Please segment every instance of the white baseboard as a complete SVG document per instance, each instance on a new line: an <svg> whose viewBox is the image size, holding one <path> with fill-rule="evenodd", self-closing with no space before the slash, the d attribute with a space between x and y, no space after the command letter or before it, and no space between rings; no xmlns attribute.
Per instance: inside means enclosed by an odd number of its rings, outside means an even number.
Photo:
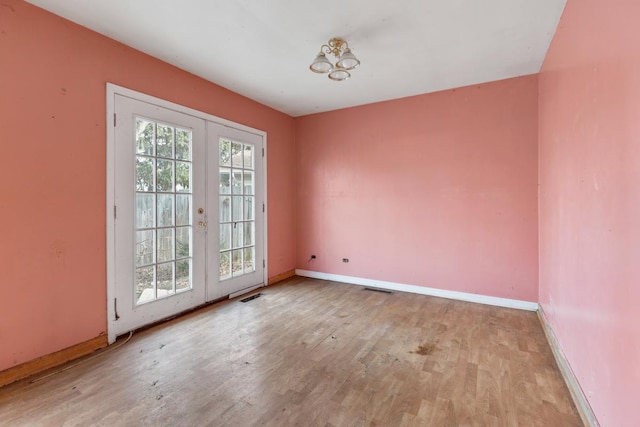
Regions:
<svg viewBox="0 0 640 427"><path fill-rule="evenodd" d="M333 281L370 287L393 290L445 298L502 307L518 309L530 311L537 311L539 307L538 303L469 293L432 288L363 278L297 269L295 271L296 275L306 277Z"/></svg>
<svg viewBox="0 0 640 427"><path fill-rule="evenodd" d="M578 381L565 356L561 349L553 331L549 324L541 306L538 310L538 316L549 344L552 350L554 357L579 413L585 426L590 427L599 427L599 424Z"/></svg>

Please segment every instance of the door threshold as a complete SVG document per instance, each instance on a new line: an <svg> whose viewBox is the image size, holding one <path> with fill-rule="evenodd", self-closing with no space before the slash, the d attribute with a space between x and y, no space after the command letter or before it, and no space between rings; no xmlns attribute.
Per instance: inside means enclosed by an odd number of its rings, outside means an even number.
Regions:
<svg viewBox="0 0 640 427"><path fill-rule="evenodd" d="M264 286L264 284L261 284L247 288L241 290L231 294L229 294L228 298L231 299L245 294L253 291L259 288Z"/></svg>

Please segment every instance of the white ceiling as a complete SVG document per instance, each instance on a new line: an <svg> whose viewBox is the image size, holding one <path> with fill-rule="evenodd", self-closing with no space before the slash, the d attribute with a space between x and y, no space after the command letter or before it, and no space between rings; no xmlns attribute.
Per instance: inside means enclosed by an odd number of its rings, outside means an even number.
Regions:
<svg viewBox="0 0 640 427"><path fill-rule="evenodd" d="M215 83L293 116L298 116L535 73L539 70L567 0L196 0L27 0L34 4ZM326 76L313 73L307 68L323 43L336 36L346 38L353 52L361 61L361 66L352 72L352 78L343 82L331 82Z"/></svg>

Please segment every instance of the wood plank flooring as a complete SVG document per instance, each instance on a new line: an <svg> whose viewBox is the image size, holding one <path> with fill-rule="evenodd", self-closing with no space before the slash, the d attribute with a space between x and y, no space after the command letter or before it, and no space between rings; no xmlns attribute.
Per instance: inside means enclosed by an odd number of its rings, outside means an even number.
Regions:
<svg viewBox="0 0 640 427"><path fill-rule="evenodd" d="M581 422L558 370L535 313L397 292L390 294L368 291L358 286L296 277L261 290L264 295L245 304L236 300L224 302L139 333L122 346L34 384L27 380L0 389L0 426L444 426L582 426Z"/></svg>

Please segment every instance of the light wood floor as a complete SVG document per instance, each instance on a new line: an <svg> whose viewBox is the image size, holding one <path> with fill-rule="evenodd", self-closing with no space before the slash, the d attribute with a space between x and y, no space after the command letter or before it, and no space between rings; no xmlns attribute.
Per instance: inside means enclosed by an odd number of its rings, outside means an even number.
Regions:
<svg viewBox="0 0 640 427"><path fill-rule="evenodd" d="M357 286L295 277L285 282L263 289L263 296L245 304L235 300L221 303L137 334L123 346L35 384L25 381L0 389L0 425L5 426L253 426L578 426L582 425L557 368L535 313L396 292L390 295L369 291Z"/></svg>

